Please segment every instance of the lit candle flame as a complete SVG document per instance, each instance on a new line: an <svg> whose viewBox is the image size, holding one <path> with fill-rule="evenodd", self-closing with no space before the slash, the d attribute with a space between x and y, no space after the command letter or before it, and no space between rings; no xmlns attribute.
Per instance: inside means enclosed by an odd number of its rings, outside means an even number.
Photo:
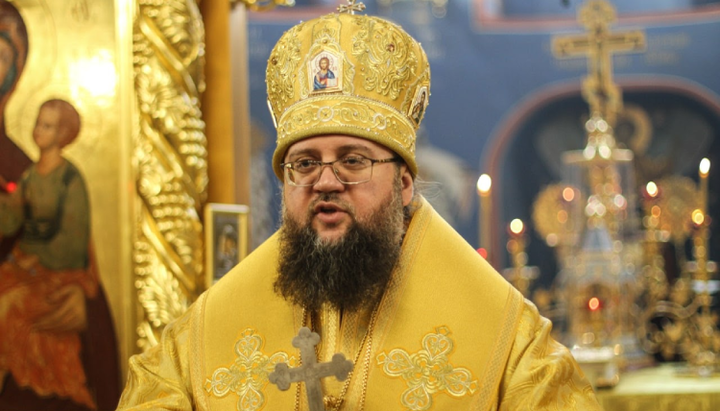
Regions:
<svg viewBox="0 0 720 411"><path fill-rule="evenodd" d="M490 191L492 183L491 177L487 174L482 174L479 178L477 184L477 189L480 194L486 194Z"/></svg>
<svg viewBox="0 0 720 411"><path fill-rule="evenodd" d="M704 213L699 209L695 209L692 213L692 220L697 226L701 226L704 223L705 219Z"/></svg>
<svg viewBox="0 0 720 411"><path fill-rule="evenodd" d="M521 234L524 230L524 225L522 221L522 220L516 218L511 221L510 225L510 229L512 233L517 235Z"/></svg>
<svg viewBox="0 0 720 411"><path fill-rule="evenodd" d="M700 163L699 168L699 172L701 177L707 177L710 167L711 164L709 159L707 158L703 158Z"/></svg>
<svg viewBox="0 0 720 411"><path fill-rule="evenodd" d="M658 189L657 185L653 181L649 181L646 186L646 190L649 196L652 197L656 197L658 194Z"/></svg>

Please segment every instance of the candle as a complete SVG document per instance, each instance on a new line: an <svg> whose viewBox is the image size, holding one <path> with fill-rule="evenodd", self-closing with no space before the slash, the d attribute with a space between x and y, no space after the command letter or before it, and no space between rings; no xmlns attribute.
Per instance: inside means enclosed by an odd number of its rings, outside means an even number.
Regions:
<svg viewBox="0 0 720 411"><path fill-rule="evenodd" d="M492 215L491 208L491 190L492 180L488 174L482 174L479 178L477 184L477 191L479 195L479 204L480 208L479 221L479 242L480 248L485 250L487 256L487 260L491 262L490 255L491 229L491 219Z"/></svg>
<svg viewBox="0 0 720 411"><path fill-rule="evenodd" d="M646 185L646 191L649 197L654 199L658 195L659 191L659 190L655 182L651 181L649 181Z"/></svg>
<svg viewBox="0 0 720 411"><path fill-rule="evenodd" d="M695 274L695 279L700 281L705 282L703 291L701 293L702 298L701 315L707 319L710 319L710 304L711 298L709 294L709 287L710 273L707 268L708 256L708 230L707 217L708 183L708 177L710 166L710 160L704 157L699 164L700 194L701 202L700 209L697 209L692 212L692 221L699 228L695 231L693 253L696 261L697 267Z"/></svg>
<svg viewBox="0 0 720 411"><path fill-rule="evenodd" d="M527 262L527 255L525 252L525 239L524 237L525 227L522 220L516 218L512 220L508 226L508 231L510 238L507 244L507 249L510 254L513 269L509 280L524 296L528 296L529 287L531 278L529 270L526 266Z"/></svg>
<svg viewBox="0 0 720 411"><path fill-rule="evenodd" d="M700 163L699 168L701 206L700 208L704 216L707 212L708 185L708 177L710 166L710 162L708 158L703 158Z"/></svg>
<svg viewBox="0 0 720 411"><path fill-rule="evenodd" d="M520 268L526 264L525 247L525 240L524 236L525 228L524 224L521 219L516 218L511 221L508 227L509 240L507 246L508 251L510 252L514 268Z"/></svg>
<svg viewBox="0 0 720 411"><path fill-rule="evenodd" d="M524 232L524 225L522 221L522 220L516 218L512 220L509 227L512 234L519 236Z"/></svg>

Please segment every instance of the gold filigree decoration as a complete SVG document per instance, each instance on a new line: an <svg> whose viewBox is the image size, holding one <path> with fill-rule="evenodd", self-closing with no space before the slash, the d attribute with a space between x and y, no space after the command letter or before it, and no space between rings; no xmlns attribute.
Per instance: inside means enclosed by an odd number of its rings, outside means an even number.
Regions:
<svg viewBox="0 0 720 411"><path fill-rule="evenodd" d="M418 65L418 57L410 47L412 43L405 38L400 30L392 30L388 28L391 23L369 20L364 20L366 26L359 31L354 39L352 53L356 56L364 76L363 81L363 87L369 91L374 91L385 96L389 96L392 100L397 99L403 89L403 85L411 76L416 77L415 69Z"/></svg>
<svg viewBox="0 0 720 411"><path fill-rule="evenodd" d="M223 397L232 392L239 396L237 407L238 411L256 411L262 409L265 404L265 399L262 391L269 381L268 374L273 372L277 363L288 363L295 367L295 357L290 357L284 352L277 352L269 356L261 352L264 344L263 338L252 329L245 329L234 348L236 359L229 367L220 367L213 372L212 376L206 379L205 388L207 392L218 397Z"/></svg>
<svg viewBox="0 0 720 411"><path fill-rule="evenodd" d="M377 356L378 364L383 366L383 372L392 377L402 377L406 382L409 388L401 395L401 402L407 409L420 411L431 409L433 400L433 395L440 392L444 392L454 397L460 397L475 393L478 387L477 381L469 369L453 366L449 361L449 356L454 350L454 341L448 337L450 333L449 329L445 327L438 327L435 331L427 334L422 341L423 349L411 354L404 350L399 348L391 350L387 355L383 352Z"/></svg>
<svg viewBox="0 0 720 411"><path fill-rule="evenodd" d="M658 205L662 211L659 220L659 229L670 233L671 240L677 244L684 242L692 232L693 228L691 217L693 210L700 208L701 203L699 193L694 182L689 177L676 176L672 176L663 179L657 182L659 193Z"/></svg>
<svg viewBox="0 0 720 411"><path fill-rule="evenodd" d="M205 87L203 78L204 30L196 2L189 0L164 1L140 0L133 24L133 59L136 100L139 117L132 161L137 185L137 223L134 236L134 270L138 299L143 311L137 329L139 347L146 349L156 344L163 327L182 313L202 290L202 229L198 212L205 198L208 180L206 140L200 108L200 94Z"/></svg>
<svg viewBox="0 0 720 411"><path fill-rule="evenodd" d="M291 28L289 34L281 38L269 58L269 62L266 75L268 92L268 100L271 107L271 113L284 106L289 101L293 100L295 91L294 84L295 77L300 62L301 44L297 34L305 24L301 23Z"/></svg>
<svg viewBox="0 0 720 411"><path fill-rule="evenodd" d="M383 106L373 105L368 105L356 99L338 96L329 101L308 99L300 102L290 115L285 115L278 121L278 141L282 140L299 129L303 129L311 125L320 132L322 128L342 127L352 121L355 124L360 124L369 131L383 138L383 141L390 141L402 144L405 149L414 152L413 130L410 124L392 109L382 110Z"/></svg>

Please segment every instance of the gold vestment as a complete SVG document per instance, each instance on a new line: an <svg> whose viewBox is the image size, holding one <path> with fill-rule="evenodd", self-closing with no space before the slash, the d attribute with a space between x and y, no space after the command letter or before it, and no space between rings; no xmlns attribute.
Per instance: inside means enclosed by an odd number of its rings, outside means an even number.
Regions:
<svg viewBox="0 0 720 411"><path fill-rule="evenodd" d="M401 258L375 314L371 308L359 313L342 313L324 310L312 325L322 338L317 350L319 361L327 361L338 351L356 364L347 385L330 378L323 380L323 394L343 399L341 410L599 410L593 391L568 350L550 337L551 325L432 209L426 201L415 213L404 239ZM267 381L277 362L288 362L292 368L301 364L300 352L290 343L306 320L302 309L289 304L273 292L278 256L278 237L277 233L211 288L182 317L165 329L160 345L130 360L129 379L118 409L277 410L308 409L304 393L294 385L284 393Z"/></svg>

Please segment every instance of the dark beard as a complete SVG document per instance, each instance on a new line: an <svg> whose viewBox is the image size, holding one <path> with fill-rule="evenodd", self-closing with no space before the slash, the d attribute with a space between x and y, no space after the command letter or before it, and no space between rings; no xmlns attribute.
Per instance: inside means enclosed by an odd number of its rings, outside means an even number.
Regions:
<svg viewBox="0 0 720 411"><path fill-rule="evenodd" d="M391 199L382 204L367 222L353 221L346 234L337 241L322 241L311 226L311 218L304 227L285 213L280 236L280 250L279 275L274 284L274 290L284 298L314 312L324 304L329 304L333 309L350 311L375 304L384 291L399 259L404 225L399 181ZM323 200L331 200L335 195L325 194Z"/></svg>

